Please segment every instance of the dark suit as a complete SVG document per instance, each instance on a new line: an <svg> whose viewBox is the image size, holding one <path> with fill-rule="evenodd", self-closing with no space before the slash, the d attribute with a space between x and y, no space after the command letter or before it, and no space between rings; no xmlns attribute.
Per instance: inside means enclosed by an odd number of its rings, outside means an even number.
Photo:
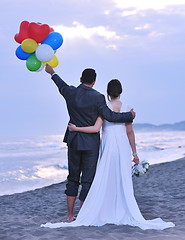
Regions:
<svg viewBox="0 0 185 240"><path fill-rule="evenodd" d="M132 122L133 118L131 112L125 113L117 113L113 112L107 107L104 96L92 88L88 87L83 84L81 84L77 87L67 85L56 73L51 77L59 89L61 95L65 98L70 119L69 122L74 124L79 127L91 126L95 124L97 117L100 116L105 119L111 122ZM100 133L94 133L69 132L67 128L64 139L68 146L68 157L69 171L67 188L65 193L69 196L76 196L78 191L79 181L80 175L82 171L82 179L81 177L82 189L80 195L80 200L84 201L93 179L95 173L98 156L100 140Z"/></svg>

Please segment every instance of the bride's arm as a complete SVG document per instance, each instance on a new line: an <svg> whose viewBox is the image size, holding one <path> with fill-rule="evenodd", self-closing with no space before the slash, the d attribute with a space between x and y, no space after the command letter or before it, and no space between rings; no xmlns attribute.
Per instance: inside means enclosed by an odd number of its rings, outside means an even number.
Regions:
<svg viewBox="0 0 185 240"><path fill-rule="evenodd" d="M133 130L132 123L128 123L127 125L126 123L126 127L127 135L129 140L133 155L134 159L132 160L137 164L139 164L139 159L137 155L135 141L135 135Z"/></svg>
<svg viewBox="0 0 185 240"><path fill-rule="evenodd" d="M77 127L73 124L69 123L68 127L69 131L75 131L87 133L95 133L99 132L102 125L103 121L101 117L98 117L94 125L95 126L81 127Z"/></svg>

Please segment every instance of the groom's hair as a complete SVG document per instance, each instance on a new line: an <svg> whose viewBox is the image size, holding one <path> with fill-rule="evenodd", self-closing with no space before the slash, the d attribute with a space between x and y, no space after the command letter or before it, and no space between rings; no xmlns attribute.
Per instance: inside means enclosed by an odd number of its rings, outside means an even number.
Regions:
<svg viewBox="0 0 185 240"><path fill-rule="evenodd" d="M81 82L85 84L89 84L89 85L93 83L96 79L96 75L97 75L94 69L89 68L85 69L82 73L81 80Z"/></svg>

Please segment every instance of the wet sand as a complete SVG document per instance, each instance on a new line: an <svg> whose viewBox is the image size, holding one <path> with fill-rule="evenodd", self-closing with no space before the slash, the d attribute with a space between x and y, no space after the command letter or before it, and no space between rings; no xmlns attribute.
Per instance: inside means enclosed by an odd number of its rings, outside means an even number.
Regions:
<svg viewBox="0 0 185 240"><path fill-rule="evenodd" d="M184 172L185 166L185 158L171 162L151 166L148 173L138 178L134 177L133 179L136 199L143 215L147 219L151 219L159 217L166 221L170 221L174 222L176 226L162 231L156 230L142 230L137 227L125 226L107 225L100 227L87 227L65 228L55 229L41 228L40 225L47 222L56 222L65 221L67 216L66 197L64 193L65 187L65 183L56 184L48 187L18 194L8 195L0 197L0 240L60 240L58 239L66 240L70 239L81 240L83 239L88 240L94 239L111 240L138 240L185 240L185 176ZM78 199L75 206L75 214L77 215L80 203Z"/></svg>

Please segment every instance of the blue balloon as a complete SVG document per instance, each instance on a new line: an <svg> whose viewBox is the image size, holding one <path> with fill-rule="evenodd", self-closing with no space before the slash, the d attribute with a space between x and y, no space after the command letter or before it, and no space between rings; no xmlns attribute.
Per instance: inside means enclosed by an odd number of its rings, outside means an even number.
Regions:
<svg viewBox="0 0 185 240"><path fill-rule="evenodd" d="M21 60L27 60L27 59L31 54L32 56L32 53L28 53L23 51L21 47L21 45L16 49L15 53L18 59L19 58Z"/></svg>
<svg viewBox="0 0 185 240"><path fill-rule="evenodd" d="M63 42L63 38L61 34L57 32L50 32L48 36L42 41L42 44L46 44L50 45L53 49L54 50L58 49L62 44Z"/></svg>

